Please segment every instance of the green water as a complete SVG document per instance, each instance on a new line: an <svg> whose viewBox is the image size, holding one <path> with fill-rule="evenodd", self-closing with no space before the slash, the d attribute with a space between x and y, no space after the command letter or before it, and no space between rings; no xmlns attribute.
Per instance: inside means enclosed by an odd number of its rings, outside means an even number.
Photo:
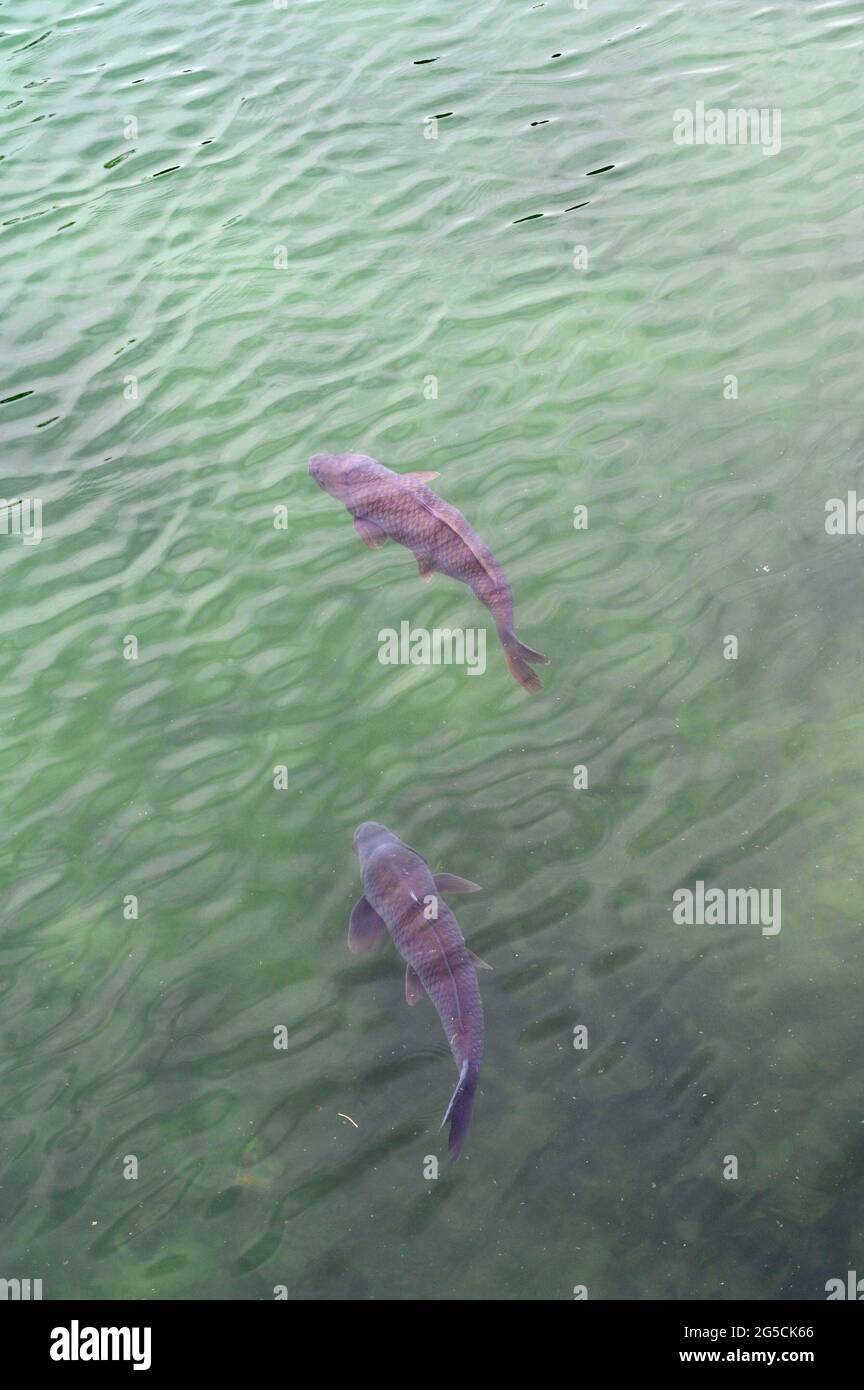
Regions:
<svg viewBox="0 0 864 1390"><path fill-rule="evenodd" d="M42 542L0 534L0 802L3 812L0 966L0 1277L42 1278L45 1297L270 1299L279 1285L294 1299L570 1299L577 1284L593 1299L824 1299L826 1280L864 1266L862 1064L862 538L825 535L825 501L862 485L861 12L852 0L702 3L365 3L81 3L17 0L2 8L2 496L42 499ZM397 469L440 469L436 487L490 543L513 584L520 637L553 658L532 700L509 678L490 630L488 670L383 667L376 660L382 627L479 625L486 615L468 590L440 576L424 587L407 550L362 547L345 512L308 477L309 454L355 448ZM350 834L367 817L387 822L431 862L485 886L454 904L469 944L495 967L482 977L488 1044L472 1135L456 1168L437 1129L456 1074L429 1003L407 1010L396 953L349 956L345 925L360 888ZM782 890L782 927L674 925L672 893L695 883ZM698 103L780 109L783 147L675 145L673 111Z"/></svg>

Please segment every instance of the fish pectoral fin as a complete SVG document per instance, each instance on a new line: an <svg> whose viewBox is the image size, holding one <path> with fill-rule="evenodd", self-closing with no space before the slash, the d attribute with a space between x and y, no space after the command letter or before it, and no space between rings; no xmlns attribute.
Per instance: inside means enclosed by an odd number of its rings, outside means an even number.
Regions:
<svg viewBox="0 0 864 1390"><path fill-rule="evenodd" d="M366 952L374 948L386 932L386 924L365 898L361 897L353 908L349 922L348 945L350 951L357 954Z"/></svg>
<svg viewBox="0 0 864 1390"><path fill-rule="evenodd" d="M430 582L435 572L434 561L430 558L423 556L417 556L420 579L427 583Z"/></svg>
<svg viewBox="0 0 864 1390"><path fill-rule="evenodd" d="M439 477L440 473L437 471L418 471L400 475L407 480L423 483L427 483Z"/></svg>
<svg viewBox="0 0 864 1390"><path fill-rule="evenodd" d="M422 983L416 972L410 964L407 964L405 978L405 997L408 1005L414 1005L422 996L424 991Z"/></svg>
<svg viewBox="0 0 864 1390"><path fill-rule="evenodd" d="M470 959L475 968L487 970L491 971L494 968L486 962L475 953L469 949L468 952Z"/></svg>
<svg viewBox="0 0 864 1390"><path fill-rule="evenodd" d="M482 891L481 886L469 880L447 873L441 873L434 876L435 886L443 893L465 893Z"/></svg>
<svg viewBox="0 0 864 1390"><path fill-rule="evenodd" d="M354 521L354 526L358 535L368 547L374 549L381 548L388 538L385 532L376 524L367 519L355 516Z"/></svg>

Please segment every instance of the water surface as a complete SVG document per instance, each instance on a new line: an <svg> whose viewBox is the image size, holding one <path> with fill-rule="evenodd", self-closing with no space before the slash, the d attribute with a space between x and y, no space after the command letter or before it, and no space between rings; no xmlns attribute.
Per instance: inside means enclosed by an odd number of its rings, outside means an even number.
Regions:
<svg viewBox="0 0 864 1390"><path fill-rule="evenodd" d="M861 1262L864 1132L860 1052L864 731L860 665L862 539L825 535L824 502L861 484L861 12L850 0L688 3L393 3L53 4L23 0L2 10L2 495L43 499L42 543L1 535L0 796L3 805L0 1096L1 1277L42 1278L45 1297L292 1299L569 1299L581 1284L593 1299L814 1299ZM492 545L514 585L519 635L554 659L534 700L510 681L491 634L488 671L380 667L381 627L478 625L485 615L468 591L440 577L425 587L406 550L368 551L305 470L310 453L353 447L399 469L440 469L439 489ZM495 967L483 979L488 1052L469 1147L453 1169L437 1127L456 1075L429 1004L408 1011L395 953L350 957L344 936L359 885L349 837L363 818L385 820L440 869L481 881L485 893L455 903L468 943ZM782 890L782 928L675 926L672 892L696 883ZM780 109L783 148L676 146L672 113L696 105ZM442 1157L438 1180L423 1178L426 1155Z"/></svg>

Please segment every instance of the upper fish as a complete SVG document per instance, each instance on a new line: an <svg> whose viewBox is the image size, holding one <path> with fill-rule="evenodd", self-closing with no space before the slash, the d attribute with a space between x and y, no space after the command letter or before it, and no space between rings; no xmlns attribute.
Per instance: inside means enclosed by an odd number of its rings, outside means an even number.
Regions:
<svg viewBox="0 0 864 1390"><path fill-rule="evenodd" d="M437 570L467 584L492 614L510 672L525 690L535 694L543 686L529 663L547 663L549 659L519 641L513 629L513 602L511 590L501 565L461 513L424 485L440 475L434 471L398 474L368 456L356 453L313 455L308 466L318 485L343 503L354 517L355 530L368 547L378 549L390 538L410 549L416 555L421 578L427 582Z"/></svg>
<svg viewBox="0 0 864 1390"><path fill-rule="evenodd" d="M448 1149L452 1161L459 1157L469 1128L484 1047L484 1019L476 969L491 969L466 946L459 924L441 894L479 891L479 885L450 874L433 875L424 859L384 825L371 821L362 823L353 834L353 850L359 857L364 893L351 912L348 937L349 950L357 953L371 950L387 932L406 963L405 1000L412 1005L426 992L438 1013L460 1076L441 1124L450 1122Z"/></svg>

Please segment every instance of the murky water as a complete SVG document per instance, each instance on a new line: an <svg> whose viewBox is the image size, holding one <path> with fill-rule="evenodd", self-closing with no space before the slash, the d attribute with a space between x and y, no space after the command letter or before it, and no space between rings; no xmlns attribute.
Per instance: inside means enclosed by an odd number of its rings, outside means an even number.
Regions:
<svg viewBox="0 0 864 1390"><path fill-rule="evenodd" d="M42 501L42 541L0 534L2 875L0 1153L1 1276L42 1278L45 1296L269 1299L279 1285L294 1299L569 1299L578 1284L593 1298L823 1298L826 1280L861 1266L864 1122L860 1052L864 734L860 601L864 540L825 534L825 502L861 485L862 15L852 0L646 4L644 0L416 6L385 3L81 4L24 0L2 9L2 496ZM399 470L440 469L435 486L491 544L514 586L519 636L554 659L535 699L509 679L490 630L488 671L379 664L381 628L479 626L487 615L467 590L440 576L424 587L407 550L368 551L306 471L310 453L356 448ZM482 978L488 1045L473 1129L460 1164L449 1167L439 1123L456 1074L431 1007L405 1008L401 964L392 950L349 956L346 918L360 890L350 834L364 818L386 821L430 861L485 888L453 903L468 943L495 967ZM672 893L696 885L781 891L782 927L676 924ZM699 104L782 113L781 146L675 144L674 112Z"/></svg>

